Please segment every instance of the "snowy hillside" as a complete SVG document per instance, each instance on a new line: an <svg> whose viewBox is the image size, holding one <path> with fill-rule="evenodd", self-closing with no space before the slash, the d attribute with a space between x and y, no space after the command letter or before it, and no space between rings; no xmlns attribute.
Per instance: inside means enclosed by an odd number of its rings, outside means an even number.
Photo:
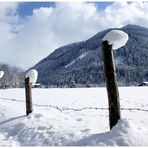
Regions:
<svg viewBox="0 0 148 148"><path fill-rule="evenodd" d="M120 97L120 101L122 110L121 112L122 118L116 126L109 132L108 113L108 104L106 92L106 88L95 88L55 89L33 89L33 107L34 111L27 117L25 114L25 89L16 89L0 90L0 146L58 146L56 145L64 146L68 145L83 146L87 145L104 146L148 146L148 112L143 110L148 110L148 100L147 87L119 87ZM134 110L128 110L132 108Z"/></svg>
<svg viewBox="0 0 148 148"><path fill-rule="evenodd" d="M56 86L57 87L70 87L71 81L75 81L76 85L83 87L88 84L92 86L104 86L105 81L103 75L101 74L103 65L101 48L102 44L102 40L107 33L112 30L117 29L118 31L121 30L128 34L129 37L125 36L121 36L126 40L129 38L127 44L118 50L114 51L115 60L117 64L117 78L119 83L123 86L127 86L137 84L142 81L147 81L148 77L147 70L148 60L148 28L144 28L139 26L131 25L127 25L120 29L114 28L105 30L96 34L96 35L85 41L64 46L57 49L52 53L34 66L32 67L39 72L38 83L45 85L50 85L50 87ZM138 69L132 71L131 69ZM131 70L128 73L127 70ZM121 44L120 42L117 44Z"/></svg>

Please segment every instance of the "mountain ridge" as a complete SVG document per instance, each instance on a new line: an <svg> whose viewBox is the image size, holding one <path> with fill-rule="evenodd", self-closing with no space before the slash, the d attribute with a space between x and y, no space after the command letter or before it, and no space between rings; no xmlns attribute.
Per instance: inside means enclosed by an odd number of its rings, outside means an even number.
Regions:
<svg viewBox="0 0 148 148"><path fill-rule="evenodd" d="M102 56L101 49L102 39L105 35L105 34L111 30L116 29L122 30L129 34L129 40L125 46L114 52L114 54L118 69L117 77L120 84L126 85L130 85L130 83L138 83L143 80L148 79L148 75L147 71L145 72L130 72L128 75L125 70L131 68L145 67L148 63L148 29L140 26L134 25L127 25L121 28L113 28L102 31L98 33L92 37L87 40L79 42L66 45L57 49L52 53L32 67L38 71L39 75L38 82L46 85L50 85L61 87L66 87L70 86L71 82L74 81L77 85L84 86L88 85L95 86L99 86L104 85L105 79L101 73L103 66Z"/></svg>

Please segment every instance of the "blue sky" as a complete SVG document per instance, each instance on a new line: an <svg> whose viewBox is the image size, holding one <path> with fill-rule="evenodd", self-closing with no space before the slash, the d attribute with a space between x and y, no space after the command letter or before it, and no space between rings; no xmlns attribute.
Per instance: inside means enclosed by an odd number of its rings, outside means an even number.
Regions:
<svg viewBox="0 0 148 148"><path fill-rule="evenodd" d="M32 15L33 11L33 9L37 9L41 7L55 7L55 3L53 2L24 2L20 3L18 10L19 15L21 16L25 16ZM108 6L112 4L114 2L94 2L99 9L99 10L103 10L104 9Z"/></svg>
<svg viewBox="0 0 148 148"><path fill-rule="evenodd" d="M20 4L18 10L18 12L20 16L32 15L33 9L36 9L42 7L54 7L54 5L55 7L54 2L23 2L21 3Z"/></svg>

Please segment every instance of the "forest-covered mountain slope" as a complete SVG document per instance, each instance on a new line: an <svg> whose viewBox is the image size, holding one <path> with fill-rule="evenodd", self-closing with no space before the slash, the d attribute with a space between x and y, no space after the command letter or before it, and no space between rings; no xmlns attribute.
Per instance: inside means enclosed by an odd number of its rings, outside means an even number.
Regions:
<svg viewBox="0 0 148 148"><path fill-rule="evenodd" d="M38 81L39 82L45 85L56 86L61 87L70 86L73 80L77 86L84 86L88 85L93 86L100 86L104 84L105 78L101 71L103 67L102 54L101 47L102 39L107 32L114 28L108 29L97 34L89 39L85 41L75 43L64 46L59 48L38 63L33 67L37 70L39 74ZM114 51L115 58L117 70L117 76L119 85L127 85L136 84L142 81L148 81L148 28L146 28L134 25L128 25L119 29L124 31L129 34L129 39L126 45L119 49Z"/></svg>

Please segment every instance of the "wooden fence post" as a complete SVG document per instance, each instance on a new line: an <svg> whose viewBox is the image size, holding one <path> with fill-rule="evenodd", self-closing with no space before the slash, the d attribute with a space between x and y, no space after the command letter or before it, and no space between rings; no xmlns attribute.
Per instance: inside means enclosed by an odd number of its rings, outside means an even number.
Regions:
<svg viewBox="0 0 148 148"><path fill-rule="evenodd" d="M26 101L26 114L28 117L28 114L32 112L32 96L31 87L31 83L29 81L29 77L28 77L26 78L25 79L25 87Z"/></svg>
<svg viewBox="0 0 148 148"><path fill-rule="evenodd" d="M109 111L109 119L110 129L112 129L112 127L116 125L116 124L120 118L120 109L119 94L117 86L116 75L114 59L113 54L112 45L110 45L109 46L108 41L103 41L102 45L102 49L104 64L104 71L106 78L106 86L108 95Z"/></svg>

